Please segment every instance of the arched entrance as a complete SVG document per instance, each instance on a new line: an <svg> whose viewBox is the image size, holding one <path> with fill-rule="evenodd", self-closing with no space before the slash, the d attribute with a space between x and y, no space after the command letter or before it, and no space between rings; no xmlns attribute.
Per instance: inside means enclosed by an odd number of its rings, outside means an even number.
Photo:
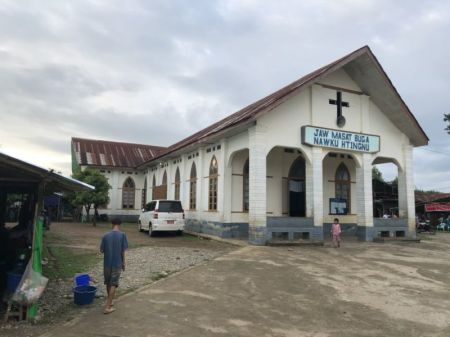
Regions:
<svg viewBox="0 0 450 337"><path fill-rule="evenodd" d="M305 161L303 157L299 156L293 163L290 168L289 172L288 181L289 205L289 216L296 217L306 217L306 205L305 172L306 168L305 165Z"/></svg>

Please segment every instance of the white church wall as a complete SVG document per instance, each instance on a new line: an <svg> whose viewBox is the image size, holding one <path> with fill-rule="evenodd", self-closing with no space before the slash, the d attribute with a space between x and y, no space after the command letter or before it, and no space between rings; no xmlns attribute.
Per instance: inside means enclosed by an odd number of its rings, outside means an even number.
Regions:
<svg viewBox="0 0 450 337"><path fill-rule="evenodd" d="M340 88L344 88L350 90L357 91L361 91L361 89L356 82L354 82L352 78L347 74L345 70L341 68L330 74L326 77L325 78L320 80L319 83ZM332 98L334 97L329 97Z"/></svg>
<svg viewBox="0 0 450 337"><path fill-rule="evenodd" d="M336 105L329 104L329 99L336 99L336 90L325 88L316 84L314 87L315 91L313 107L314 105L314 126L319 126L324 128L339 129L344 131L361 132L361 95L356 94L343 91L342 94L342 100L349 103L349 107L342 107L342 113L346 120L346 123L344 127L340 128L336 126L337 110ZM343 85L339 86L343 88Z"/></svg>
<svg viewBox="0 0 450 337"><path fill-rule="evenodd" d="M107 168L103 169L98 169L107 179L109 184L111 187L108 192L110 200L106 208L99 208L99 214L133 216L137 216L140 212L142 200L142 192L146 175L145 170L140 170L121 168ZM134 209L122 209L122 188L123 184L128 177L132 178L135 184L135 200ZM84 170L86 167L82 167Z"/></svg>
<svg viewBox="0 0 450 337"><path fill-rule="evenodd" d="M409 144L409 140L387 117L373 102L370 102L369 109L369 117L370 121L369 125L368 133L380 135L380 151L374 155L377 157L396 158L403 167L403 147Z"/></svg>
<svg viewBox="0 0 450 337"><path fill-rule="evenodd" d="M267 129L266 144L266 148L268 152L276 146L300 148L309 158L311 150L310 147L301 144L300 126L311 124L310 116L309 112L310 108L309 90L306 89L301 91L295 96L289 99L270 112L260 117L257 121L258 124Z"/></svg>

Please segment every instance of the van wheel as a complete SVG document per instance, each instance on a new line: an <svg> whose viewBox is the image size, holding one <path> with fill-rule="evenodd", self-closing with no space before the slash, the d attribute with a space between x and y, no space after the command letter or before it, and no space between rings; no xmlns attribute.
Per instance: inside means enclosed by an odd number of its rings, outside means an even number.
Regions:
<svg viewBox="0 0 450 337"><path fill-rule="evenodd" d="M183 230L179 230L175 233L179 236L183 235Z"/></svg>
<svg viewBox="0 0 450 337"><path fill-rule="evenodd" d="M138 225L139 232L143 232L142 226L140 221L139 220Z"/></svg>
<svg viewBox="0 0 450 337"><path fill-rule="evenodd" d="M151 238L153 236L152 225L153 224L149 223L149 228L148 233Z"/></svg>

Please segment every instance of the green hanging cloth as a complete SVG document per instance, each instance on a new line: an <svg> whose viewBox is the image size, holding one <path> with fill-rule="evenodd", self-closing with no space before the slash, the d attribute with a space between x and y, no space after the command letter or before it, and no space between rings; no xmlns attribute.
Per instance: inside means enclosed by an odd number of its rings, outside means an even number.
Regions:
<svg viewBox="0 0 450 337"><path fill-rule="evenodd" d="M34 230L33 236L32 257L31 255L32 263L32 267L35 272L42 274L42 259L43 237L43 232L44 218L41 216L39 216L35 225ZM34 319L38 312L38 304L34 302L30 307L28 311L28 319Z"/></svg>

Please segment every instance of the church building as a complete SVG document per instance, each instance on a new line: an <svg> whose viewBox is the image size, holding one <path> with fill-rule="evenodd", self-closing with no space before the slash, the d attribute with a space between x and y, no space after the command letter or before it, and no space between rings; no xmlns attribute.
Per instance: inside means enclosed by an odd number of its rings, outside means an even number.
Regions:
<svg viewBox="0 0 450 337"><path fill-rule="evenodd" d="M355 236L364 241L372 241L376 236L415 237L415 213L412 148L427 145L428 138L388 77L369 47L365 46L315 71L169 147L164 147L72 138L73 169L96 168L107 177L111 186L109 203L100 212L136 221L144 205L152 199L181 199L186 219L186 230L205 233L227 238L247 238L251 244L262 245L273 239L322 241L329 233L333 218L339 218L345 234ZM373 218L372 166L380 163L394 163L398 169L398 216L391 219Z"/></svg>

